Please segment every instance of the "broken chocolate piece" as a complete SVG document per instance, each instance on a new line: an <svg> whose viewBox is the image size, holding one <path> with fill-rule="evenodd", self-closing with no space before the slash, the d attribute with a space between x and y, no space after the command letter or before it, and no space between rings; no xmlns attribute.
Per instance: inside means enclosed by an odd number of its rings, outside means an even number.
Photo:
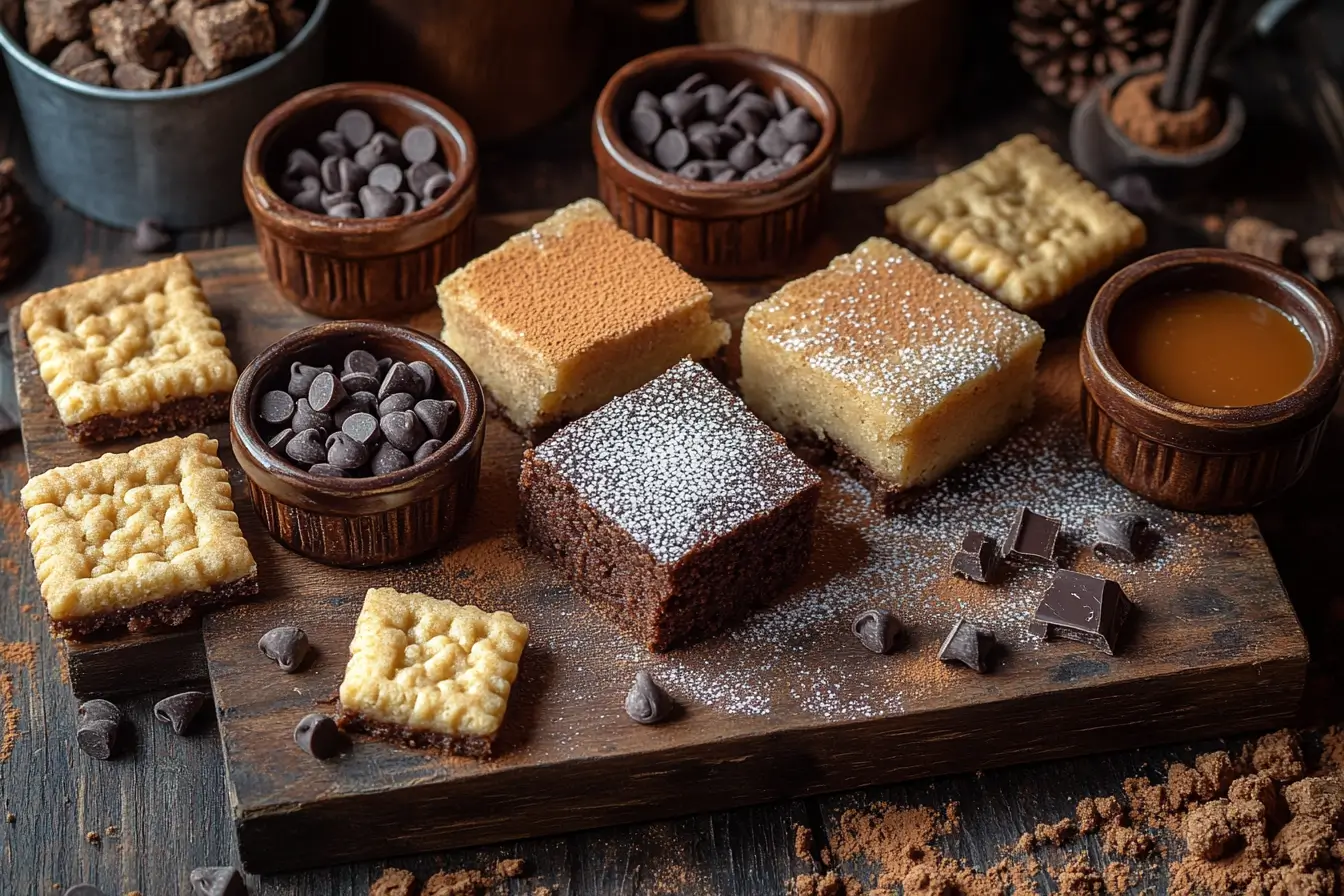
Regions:
<svg viewBox="0 0 1344 896"><path fill-rule="evenodd" d="M195 56L206 71L221 69L227 61L269 54L276 50L275 29L267 6L257 0L225 0L221 3L210 0L179 0L172 8L172 21L186 38Z"/></svg>
<svg viewBox="0 0 1344 896"><path fill-rule="evenodd" d="M1328 230L1306 240L1302 248L1310 272L1315 279L1323 283L1331 281L1344 275L1344 231Z"/></svg>
<svg viewBox="0 0 1344 896"><path fill-rule="evenodd" d="M982 674L989 672L993 661L992 655L997 642L992 631L979 628L962 617L958 617L941 646L937 657L942 661L949 663L959 663Z"/></svg>
<svg viewBox="0 0 1344 896"><path fill-rule="evenodd" d="M68 75L74 70L79 67L95 61L99 58L96 52L88 41L75 41L65 46L51 63L51 68L60 74Z"/></svg>
<svg viewBox="0 0 1344 896"><path fill-rule="evenodd" d="M1038 513L1025 506L1019 508L1006 540L1006 556L1010 559L1055 566L1055 552L1061 525L1059 520Z"/></svg>
<svg viewBox="0 0 1344 896"><path fill-rule="evenodd" d="M951 562L951 571L973 581L984 583L990 583L996 579L1000 568L1000 558L995 540L986 534L971 530L964 536L960 549L955 553Z"/></svg>
<svg viewBox="0 0 1344 896"><path fill-rule="evenodd" d="M113 87L110 62L106 59L101 58L77 67L69 72L69 78L96 86Z"/></svg>
<svg viewBox="0 0 1344 896"><path fill-rule="evenodd" d="M853 619L851 626L852 632L866 649L879 654L889 654L895 649L904 633L902 625L890 612L880 609L870 609L861 613Z"/></svg>
<svg viewBox="0 0 1344 896"><path fill-rule="evenodd" d="M105 54L117 66L134 63L147 69L153 66L155 55L170 31L165 5L141 0L114 0L90 10L90 19L94 46Z"/></svg>
<svg viewBox="0 0 1344 896"><path fill-rule="evenodd" d="M1128 513L1101 515L1096 521L1097 539L1093 546L1094 555L1099 559L1108 559L1133 562L1141 555L1143 539L1148 527L1147 519L1138 514Z"/></svg>
<svg viewBox="0 0 1344 896"><path fill-rule="evenodd" d="M1110 655L1114 655L1126 620L1133 606L1117 582L1068 570L1059 570L1036 610L1028 630L1044 640L1065 639L1086 643Z"/></svg>
<svg viewBox="0 0 1344 896"><path fill-rule="evenodd" d="M1267 220L1250 216L1237 219L1229 225L1225 233L1225 247L1231 250L1251 255L1276 264L1295 266L1300 252L1297 233Z"/></svg>

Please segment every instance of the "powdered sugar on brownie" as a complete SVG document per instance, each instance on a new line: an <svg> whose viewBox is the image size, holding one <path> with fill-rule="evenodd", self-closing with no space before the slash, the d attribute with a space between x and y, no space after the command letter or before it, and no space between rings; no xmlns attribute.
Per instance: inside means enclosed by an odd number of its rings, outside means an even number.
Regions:
<svg viewBox="0 0 1344 896"><path fill-rule="evenodd" d="M781 505L820 481L814 472L701 365L684 360L662 376L560 430L534 451L537 459L556 468L590 505L624 529L660 562L671 563L694 549Z"/></svg>

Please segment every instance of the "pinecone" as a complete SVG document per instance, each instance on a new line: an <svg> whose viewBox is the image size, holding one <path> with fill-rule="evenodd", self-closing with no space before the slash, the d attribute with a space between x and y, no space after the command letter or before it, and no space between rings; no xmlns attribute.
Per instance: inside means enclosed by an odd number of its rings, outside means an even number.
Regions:
<svg viewBox="0 0 1344 896"><path fill-rule="evenodd" d="M1015 54L1045 94L1070 107L1078 103L1097 82L1112 74L1145 64L1161 62L1171 41L1178 0L1014 0L1015 18L1009 25Z"/></svg>
<svg viewBox="0 0 1344 896"><path fill-rule="evenodd" d="M15 164L12 159L0 159L0 283L5 280L28 260L34 245L34 223L31 208L26 194L15 175Z"/></svg>

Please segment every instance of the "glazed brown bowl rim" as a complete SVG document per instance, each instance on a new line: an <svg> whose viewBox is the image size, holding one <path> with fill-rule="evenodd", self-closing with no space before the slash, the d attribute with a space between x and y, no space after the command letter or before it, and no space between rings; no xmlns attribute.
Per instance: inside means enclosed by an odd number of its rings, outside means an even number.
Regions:
<svg viewBox="0 0 1344 896"><path fill-rule="evenodd" d="M1105 81L1101 91L1098 109L1103 128L1111 139L1135 153L1144 155L1169 166L1180 168L1198 167L1224 155L1239 143L1245 130L1246 114L1244 102L1231 86L1220 79L1210 79L1212 83L1225 93L1226 101L1224 105L1222 126L1216 135L1204 144L1186 152L1178 152L1136 143L1113 119L1109 110L1114 97L1126 82L1136 77L1152 74L1163 69L1160 64L1149 64L1113 74Z"/></svg>
<svg viewBox="0 0 1344 896"><path fill-rule="evenodd" d="M840 106L830 87L817 75L801 65L778 55L728 43L675 46L652 52L628 62L609 78L598 99L593 114L594 142L625 171L647 186L700 199L736 199L768 195L807 178L828 164L838 143L841 124ZM822 133L812 151L796 165L770 178L750 181L739 180L723 183L690 180L663 170L639 156L624 140L615 105L617 96L631 80L656 74L661 69L693 66L696 59L731 62L756 71L772 71L786 81L806 88L823 112L818 118Z"/></svg>
<svg viewBox="0 0 1344 896"><path fill-rule="evenodd" d="M1167 251L1136 261L1113 275L1100 289L1089 312L1083 334L1083 345L1098 375L1134 408L1183 427L1249 430L1283 424L1329 403L1338 389L1344 365L1344 327L1335 308L1315 286L1297 274L1256 257L1224 249L1188 248ZM1324 346L1319 348L1312 341L1313 367L1299 388L1274 402L1241 407L1208 407L1174 399L1137 380L1122 364L1111 345L1109 327L1116 306L1142 281L1176 269L1202 266L1232 268L1278 284L1279 288L1295 293L1324 333ZM1303 332L1309 326L1289 311L1282 309ZM1167 444L1174 440L1150 435Z"/></svg>
<svg viewBox="0 0 1344 896"><path fill-rule="evenodd" d="M484 395L478 379L468 365L446 344L417 330L373 320L331 320L295 331L274 342L254 358L239 375L231 400L229 420L232 444L239 459L298 492L309 495L318 494L340 499L365 498L404 492L444 474L472 452L484 423ZM458 411L459 421L453 436L427 458L395 472L360 478L321 477L304 471L276 454L261 436L250 411L263 384L286 364L296 345L311 338L326 341L365 336L375 333L410 342L454 372L464 387ZM324 512L341 513L340 507L324 508ZM258 482L259 486L272 493L266 483Z"/></svg>
<svg viewBox="0 0 1344 896"><path fill-rule="evenodd" d="M249 137L244 156L243 171L245 191L251 191L254 208L271 216L292 215L295 222L313 233L335 236L380 236L389 222L396 222L401 230L432 222L456 206L459 200L474 187L478 160L474 135L468 123L459 113L431 95L397 84L367 81L348 81L327 84L299 93L273 109L255 127ZM344 102L400 102L425 112L426 123L446 132L457 145L461 161L457 170L449 169L455 179L449 189L428 206L408 214L393 217L344 219L315 213L294 206L275 191L265 173L265 155L295 115L327 104Z"/></svg>

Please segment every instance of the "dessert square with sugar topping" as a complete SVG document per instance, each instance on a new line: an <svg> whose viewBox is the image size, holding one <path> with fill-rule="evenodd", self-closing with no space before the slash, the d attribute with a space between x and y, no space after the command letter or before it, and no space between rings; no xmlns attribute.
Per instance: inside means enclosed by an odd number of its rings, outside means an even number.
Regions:
<svg viewBox="0 0 1344 896"><path fill-rule="evenodd" d="M936 259L1018 311L1035 314L1066 294L1070 289L1144 243L1147 234L1142 221L1089 182L1037 138L1026 133L1004 143L974 163L937 178L933 183L887 209L887 220L905 242Z"/></svg>
<svg viewBox="0 0 1344 896"><path fill-rule="evenodd" d="M752 411L796 443L858 475L890 511L897 492L931 482L968 457L986 448L1028 415L1032 406L1035 366L1045 337L1039 324L1007 308L955 277L942 274L908 251L882 238L872 238L833 260L827 268L791 282L749 311L743 324L741 392Z"/></svg>
<svg viewBox="0 0 1344 896"><path fill-rule="evenodd" d="M256 592L256 565L241 531L233 505L228 475L217 455L218 443L202 434L172 438L43 473L26 483L21 494L38 582L55 632L76 638L121 629L135 631L182 624L202 610L245 599Z"/></svg>
<svg viewBox="0 0 1344 896"><path fill-rule="evenodd" d="M113 273L32 296L22 306L21 319L44 383L69 434L80 441L94 441L168 428L198 426L224 416L237 375L217 319L213 316L189 260L180 255L140 267Z"/></svg>
<svg viewBox="0 0 1344 896"><path fill-rule="evenodd" d="M414 746L428 746L463 755L486 756L506 713L511 687L518 674L518 663L528 638L529 628L504 611L494 613L417 593L404 594L388 587L368 590L350 647L350 657L340 689L341 727Z"/></svg>
<svg viewBox="0 0 1344 896"><path fill-rule="evenodd" d="M684 357L700 359L716 356L729 340L729 327L711 315L709 289L663 254L656 245L623 231L601 203L587 198L571 205L451 274L438 288L444 321L443 340L468 362L506 421L530 437L544 433L646 383Z"/></svg>

